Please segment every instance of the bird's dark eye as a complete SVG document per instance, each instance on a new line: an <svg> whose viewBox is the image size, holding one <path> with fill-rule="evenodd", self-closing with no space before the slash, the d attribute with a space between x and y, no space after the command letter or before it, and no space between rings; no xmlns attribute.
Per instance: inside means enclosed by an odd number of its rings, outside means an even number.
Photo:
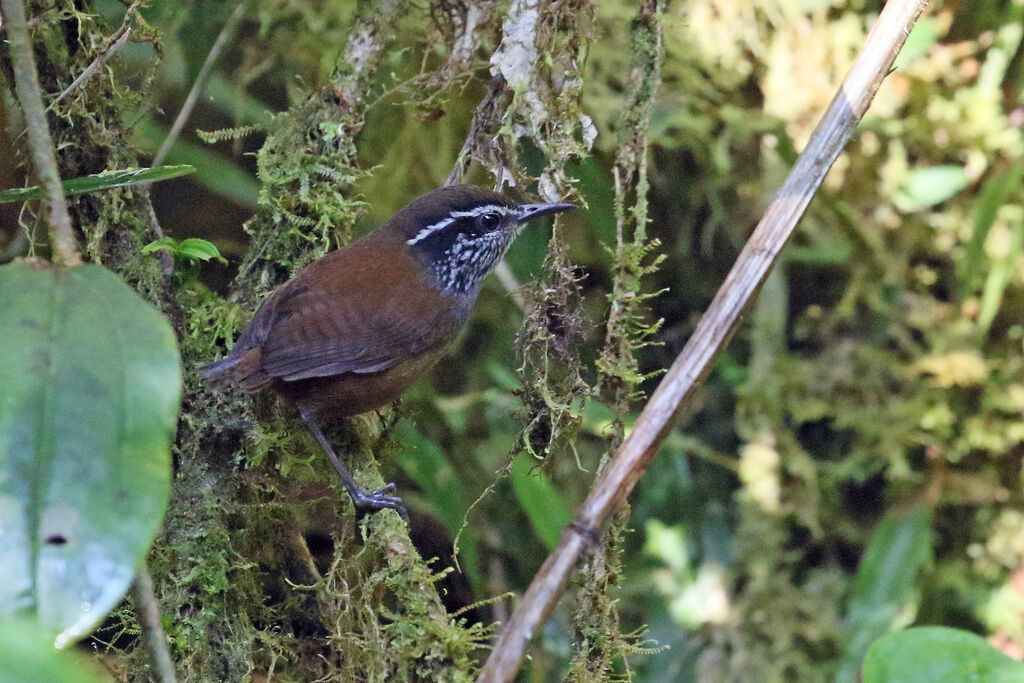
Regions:
<svg viewBox="0 0 1024 683"><path fill-rule="evenodd" d="M490 231L496 229L499 225L501 221L501 217L497 213L489 212L478 217L477 221L479 226L485 230Z"/></svg>

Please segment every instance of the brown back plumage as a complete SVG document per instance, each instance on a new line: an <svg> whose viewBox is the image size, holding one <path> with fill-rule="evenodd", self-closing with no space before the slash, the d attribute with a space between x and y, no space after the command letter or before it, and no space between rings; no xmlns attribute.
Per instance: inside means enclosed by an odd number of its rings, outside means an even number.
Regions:
<svg viewBox="0 0 1024 683"><path fill-rule="evenodd" d="M418 197L378 230L315 261L266 298L225 359L204 367L205 377L216 383L233 383L246 391L273 389L306 410L350 414L376 408L393 400L420 374L429 369L468 318L483 279L517 233L521 222L534 216L566 210L569 204L519 205L503 195L475 186L448 186Z"/></svg>

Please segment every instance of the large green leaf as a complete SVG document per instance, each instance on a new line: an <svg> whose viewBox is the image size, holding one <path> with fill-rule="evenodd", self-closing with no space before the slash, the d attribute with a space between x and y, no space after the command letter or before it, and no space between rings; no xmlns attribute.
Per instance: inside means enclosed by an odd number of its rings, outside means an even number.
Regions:
<svg viewBox="0 0 1024 683"><path fill-rule="evenodd" d="M941 627L920 627L885 635L872 644L865 657L861 679L863 683L962 683L970 681L989 683L1024 683L1024 666L991 646L982 638L972 633Z"/></svg>
<svg viewBox="0 0 1024 683"><path fill-rule="evenodd" d="M165 319L116 276L100 266L86 265L63 271L46 264L21 262L0 268L0 613L34 613L40 624L58 635L61 645L88 633L122 597L160 524L168 500L170 473L169 444L180 397L180 369L173 335Z"/></svg>

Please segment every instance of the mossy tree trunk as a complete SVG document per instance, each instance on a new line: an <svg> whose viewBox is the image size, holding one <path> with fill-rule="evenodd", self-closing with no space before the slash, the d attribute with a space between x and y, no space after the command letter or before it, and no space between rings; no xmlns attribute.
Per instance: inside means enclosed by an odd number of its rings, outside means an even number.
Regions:
<svg viewBox="0 0 1024 683"><path fill-rule="evenodd" d="M258 674L290 680L455 680L471 678L493 629L446 612L435 586L447 571L434 568L417 552L401 519L389 512L373 515L358 527L323 458L295 464L317 451L291 410L268 398L213 393L201 384L195 369L222 350L261 298L300 267L347 239L362 207L353 185L375 160L359 160L355 141L380 90L378 70L396 35L403 20L428 26L432 52L410 93L427 98L470 77L489 83L451 176L458 179L474 160L500 183L527 180L517 152L526 143L540 151L539 192L549 202L575 192L566 164L587 154L597 131L580 106L587 52L594 34L595 6L587 0L556 3L516 0L506 10L490 0L459 4L432 2L428 10L400 0L358 2L345 44L327 82L307 87L290 109L274 116L259 154L260 208L245 226L252 240L227 299L174 275L170 262L142 253L142 247L163 235L147 191L127 188L69 200L86 258L115 270L167 316L175 328L188 374L174 453L176 474L169 514L148 560L181 680L243 680ZM547 458L573 439L579 424L578 402L592 395L575 349L579 332L579 284L557 231L550 246L545 284L532 291L524 329L522 381L530 415L520 446ZM644 201L645 124L657 75L660 45L657 5L646 2L644 19L634 27L641 55L634 66L639 89L622 121L624 184L618 212L636 238L620 235L617 304L627 302L609 328L603 373L612 405L621 416L638 379L631 355L648 332L639 321L638 280L645 272L644 210L631 213L623 202ZM126 76L114 68L86 81L50 110L62 178L145 164L129 141L132 112L152 110L150 76ZM43 90L51 97L63 90L97 58L112 33L91 2L29 3ZM577 627L584 644L576 676L588 680L610 674L609 660L625 652L609 597L592 593L580 602ZM361 482L370 487L383 483L374 461L397 448L386 429L392 418L369 415L352 420L333 434ZM127 659L126 680L148 675L147 654L133 645L134 615L126 604L95 636ZM126 16L135 42L160 48L161 37L133 9ZM588 566L602 588L613 585L618 566L598 548ZM11 82L8 62L0 62L5 89ZM606 540L612 553L620 541L617 531Z"/></svg>

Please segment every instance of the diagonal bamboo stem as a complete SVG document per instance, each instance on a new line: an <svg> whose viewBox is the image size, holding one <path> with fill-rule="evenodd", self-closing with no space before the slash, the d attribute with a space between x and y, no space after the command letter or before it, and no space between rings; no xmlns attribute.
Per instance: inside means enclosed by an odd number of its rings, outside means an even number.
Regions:
<svg viewBox="0 0 1024 683"><path fill-rule="evenodd" d="M554 608L582 550L597 537L600 526L632 490L671 429L673 418L682 403L705 378L717 353L727 345L747 305L753 300L818 187L865 112L924 6L924 0L889 0L868 36L857 59L777 195L758 224L695 331L644 408L633 429L580 508L573 522L564 530L559 543L534 578L515 613L502 632L478 678L478 683L510 681L520 666L525 649Z"/></svg>

